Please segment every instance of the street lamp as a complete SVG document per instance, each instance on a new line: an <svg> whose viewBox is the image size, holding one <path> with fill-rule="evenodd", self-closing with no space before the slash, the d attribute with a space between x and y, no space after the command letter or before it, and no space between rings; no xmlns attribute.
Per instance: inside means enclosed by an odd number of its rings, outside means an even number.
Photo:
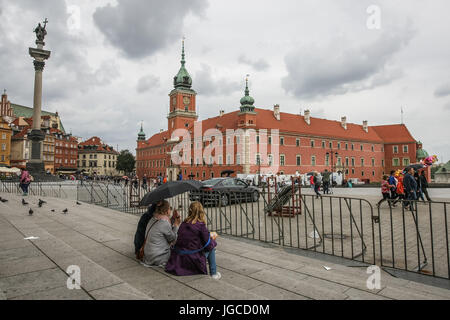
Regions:
<svg viewBox="0 0 450 320"><path fill-rule="evenodd" d="M339 152L334 152L333 154L332 149L330 149L330 152L326 152L327 157L329 158L330 154L331 156L331 167L332 183L332 187L333 185L334 179L333 172L333 168L336 169L334 163L334 158L335 156L337 158L339 154L337 153ZM333 156L334 154L334 157Z"/></svg>

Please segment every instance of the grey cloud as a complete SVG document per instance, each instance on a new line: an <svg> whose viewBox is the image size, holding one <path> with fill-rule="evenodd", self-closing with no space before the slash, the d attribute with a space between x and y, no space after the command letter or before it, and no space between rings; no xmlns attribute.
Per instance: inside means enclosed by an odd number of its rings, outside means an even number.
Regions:
<svg viewBox="0 0 450 320"><path fill-rule="evenodd" d="M450 102L448 102L448 103L444 105L444 109L450 111Z"/></svg>
<svg viewBox="0 0 450 320"><path fill-rule="evenodd" d="M87 48L87 42L81 34L71 34L67 24L69 16L65 2L48 0L36 1L26 0L18 2L8 2L4 0L0 0L0 5L3 9L1 18L5 15L15 12L20 12L22 19L27 23L15 24L4 24L0 30L1 45L0 60L9 62L0 64L0 74L6 74L11 75L5 79L3 85L16 91L12 99L19 103L30 104L32 95L34 77L32 59L28 54L28 47L35 46L35 36L32 31L40 20L48 18L46 42L45 49L50 50L51 55L45 66L44 73L44 90L43 95L44 105L73 95L76 91L85 92L96 86L104 86L110 84L119 74L118 69L113 61L104 61L97 68L93 68L86 62Z"/></svg>
<svg viewBox="0 0 450 320"><path fill-rule="evenodd" d="M153 75L149 75L147 76L141 77L138 81L136 88L136 89L138 93L142 93L150 90L155 87L159 87L160 82L159 77L157 77Z"/></svg>
<svg viewBox="0 0 450 320"><path fill-rule="evenodd" d="M250 66L257 71L264 71L268 69L270 67L266 60L265 60L262 58L259 59L255 61L250 59L244 55L240 55L238 58L238 62L244 64L246 64Z"/></svg>
<svg viewBox="0 0 450 320"><path fill-rule="evenodd" d="M227 95L238 90L243 89L239 83L235 81L229 81L227 77L217 78L213 77L211 67L206 64L201 64L201 70L196 72L195 76L193 79L194 85L199 95L209 96L218 95Z"/></svg>
<svg viewBox="0 0 450 320"><path fill-rule="evenodd" d="M434 95L437 97L442 97L450 95L450 84L444 84L435 90Z"/></svg>
<svg viewBox="0 0 450 320"><path fill-rule="evenodd" d="M208 4L206 0L192 0L187 3L183 3L177 0L149 0L145 1L137 0L118 0L118 4L115 6L108 5L98 8L93 16L94 22L110 43L115 47L119 49L128 57L134 59L149 56L164 48L176 39L180 39L182 35L183 21L186 15L190 13L201 15Z"/></svg>
<svg viewBox="0 0 450 320"><path fill-rule="evenodd" d="M402 30L390 30L389 34L384 32L375 42L359 47L352 47L340 39L326 48L312 47L298 49L286 55L285 60L288 75L282 79L282 86L285 91L297 97L309 98L332 95L337 95L364 90L387 84L403 75L401 70L392 68L389 64L394 55L407 45L414 35L414 31L409 28Z"/></svg>

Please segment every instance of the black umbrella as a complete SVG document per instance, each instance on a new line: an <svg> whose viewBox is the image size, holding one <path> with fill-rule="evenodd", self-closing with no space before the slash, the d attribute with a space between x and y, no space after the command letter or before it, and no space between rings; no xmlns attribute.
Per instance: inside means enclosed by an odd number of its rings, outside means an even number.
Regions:
<svg viewBox="0 0 450 320"><path fill-rule="evenodd" d="M236 171L230 170L224 170L221 172L221 176L225 175L225 173L228 177Z"/></svg>
<svg viewBox="0 0 450 320"><path fill-rule="evenodd" d="M406 172L410 169L408 168L412 168L416 170L417 171L425 167L424 165L419 163L420 164L412 164L406 167L404 170Z"/></svg>
<svg viewBox="0 0 450 320"><path fill-rule="evenodd" d="M171 181L159 186L154 190L146 194L140 201L139 206L147 206L154 203L164 199L170 198L188 191L194 190L198 191L204 185L201 182L193 180L184 180L182 181Z"/></svg>

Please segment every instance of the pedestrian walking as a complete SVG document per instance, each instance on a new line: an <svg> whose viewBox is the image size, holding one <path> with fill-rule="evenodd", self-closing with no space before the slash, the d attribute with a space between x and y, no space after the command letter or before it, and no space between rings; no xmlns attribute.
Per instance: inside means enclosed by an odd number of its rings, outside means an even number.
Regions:
<svg viewBox="0 0 450 320"><path fill-rule="evenodd" d="M314 191L316 194L316 199L320 196L322 195L319 192L320 184L318 176L318 174L316 171L313 176L313 179Z"/></svg>
<svg viewBox="0 0 450 320"><path fill-rule="evenodd" d="M395 176L395 171L391 169L390 174L388 181L389 185L391 185L390 190L390 199L393 200L397 198L398 196L397 191L396 193L397 183L398 182Z"/></svg>
<svg viewBox="0 0 450 320"><path fill-rule="evenodd" d="M310 185L313 190L314 188L314 172L310 177L309 181L310 179Z"/></svg>
<svg viewBox="0 0 450 320"><path fill-rule="evenodd" d="M21 173L19 183L20 181L20 188L21 188L23 192L23 196L27 196L28 194L28 189L30 182L31 184L32 179L31 175L29 173L25 168L21 168Z"/></svg>
<svg viewBox="0 0 450 320"><path fill-rule="evenodd" d="M428 189L428 183L427 179L425 175L425 171L422 171L420 175L421 188L423 193L427 199L427 201L432 201L429 196L427 189Z"/></svg>
<svg viewBox="0 0 450 320"><path fill-rule="evenodd" d="M145 190L147 190L147 177L145 173L142 179L142 188Z"/></svg>
<svg viewBox="0 0 450 320"><path fill-rule="evenodd" d="M416 182L417 186L416 191L416 196L417 200L422 199L423 202L425 202L425 200L422 191L421 184L421 180L418 172L415 172L414 174L414 178Z"/></svg>
<svg viewBox="0 0 450 320"><path fill-rule="evenodd" d="M376 204L377 208L379 208L382 202L387 201L390 205L389 201L391 199L390 192L390 191L393 186L394 185L389 184L389 177L386 175L385 174L382 178L381 187L381 191L383 198Z"/></svg>
<svg viewBox="0 0 450 320"><path fill-rule="evenodd" d="M330 174L326 168L325 171L323 175L323 193L325 194L329 194L330 178Z"/></svg>
<svg viewBox="0 0 450 320"><path fill-rule="evenodd" d="M403 183L405 188L405 194L407 200L409 200L405 202L405 208L406 208L410 207L412 211L413 207L413 201L417 200L416 195L417 185L416 181L413 176L414 174L414 168L410 167L404 177Z"/></svg>
<svg viewBox="0 0 450 320"><path fill-rule="evenodd" d="M402 201L402 205L405 199L405 193L403 181L403 177L400 173L397 178L398 182L397 183L396 194L397 192L397 198L394 202L394 206L397 202Z"/></svg>

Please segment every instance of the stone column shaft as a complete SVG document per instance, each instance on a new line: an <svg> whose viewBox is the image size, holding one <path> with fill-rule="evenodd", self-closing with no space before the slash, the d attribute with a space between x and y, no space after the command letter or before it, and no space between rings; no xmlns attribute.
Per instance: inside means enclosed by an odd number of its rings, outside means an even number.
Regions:
<svg viewBox="0 0 450 320"><path fill-rule="evenodd" d="M41 115L42 93L42 70L37 67L35 67L35 79L34 88L33 111L33 122L32 129L35 130L40 130L41 128L41 124L40 126L41 120ZM35 65L38 64L44 64L44 62L36 61L35 60Z"/></svg>

